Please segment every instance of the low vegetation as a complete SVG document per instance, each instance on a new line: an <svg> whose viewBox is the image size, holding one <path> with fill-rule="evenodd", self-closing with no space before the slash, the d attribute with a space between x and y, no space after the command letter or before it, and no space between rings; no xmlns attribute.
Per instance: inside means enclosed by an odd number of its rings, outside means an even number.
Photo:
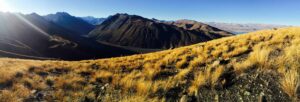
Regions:
<svg viewBox="0 0 300 102"><path fill-rule="evenodd" d="M77 61L73 62L63 61L41 61L12 59L4 58L0 59L0 101L6 102L27 101L68 101L72 102L81 101L91 102L96 101L112 102L116 101L129 102L157 102L166 101L170 102L175 101L185 102L192 101L287 101L299 101L300 94L298 89L299 85L300 51L300 28L293 27L289 28L267 30L229 37L185 47L153 53L106 59Z"/></svg>

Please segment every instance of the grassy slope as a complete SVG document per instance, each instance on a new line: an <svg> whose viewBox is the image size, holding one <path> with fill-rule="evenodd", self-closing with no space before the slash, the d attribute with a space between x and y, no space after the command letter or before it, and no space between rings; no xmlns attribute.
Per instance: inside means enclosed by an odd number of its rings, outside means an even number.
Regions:
<svg viewBox="0 0 300 102"><path fill-rule="evenodd" d="M176 100L187 101L214 101L212 100L250 101L267 100L272 101L276 100L287 101L297 101L297 94L296 90L298 85L300 60L300 28L286 28L275 30L268 30L255 32L247 34L224 38L194 45L160 52L107 59L78 61L79 62L53 61L41 61L10 59L6 58L0 59L0 100L8 101L23 100L43 100L86 101L90 100L105 101L172 101Z"/></svg>

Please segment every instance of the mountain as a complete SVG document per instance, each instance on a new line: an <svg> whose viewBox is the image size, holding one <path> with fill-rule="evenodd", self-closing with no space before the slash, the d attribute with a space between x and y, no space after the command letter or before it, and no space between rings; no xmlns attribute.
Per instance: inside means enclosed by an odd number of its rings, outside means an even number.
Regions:
<svg viewBox="0 0 300 102"><path fill-rule="evenodd" d="M43 17L46 18L46 19L55 23L60 26L65 28L76 33L77 34L81 35L85 35L89 33L89 32L95 28L95 26L91 24L90 24L83 20L74 16L72 16L69 14L65 12L58 12L55 14L50 14Z"/></svg>
<svg viewBox="0 0 300 102"><path fill-rule="evenodd" d="M183 20L171 21L163 21L167 24L175 25L176 26L182 28L186 30L201 32L203 32L206 36L210 36L209 37L214 39L226 36L228 36L232 35L231 33L214 27L208 25L203 23L192 20L188 20L184 19Z"/></svg>
<svg viewBox="0 0 300 102"><path fill-rule="evenodd" d="M134 47L138 48L157 49L165 49L183 46L211 40L214 39L232 35L232 34L228 33L224 34L220 34L215 32L211 34L214 36L211 36L209 31L203 31L202 29L196 30L187 30L176 26L158 22L155 20L144 18L140 16L135 15L121 14L117 14L108 18L101 24L97 26L94 30L89 33L89 37L95 39L100 42L105 42L117 45L124 46Z"/></svg>
<svg viewBox="0 0 300 102"><path fill-rule="evenodd" d="M90 16L86 16L88 17L80 17L78 18L82 19L87 22L93 25L99 25L104 21L105 21L106 18L97 18Z"/></svg>
<svg viewBox="0 0 300 102"><path fill-rule="evenodd" d="M299 90L300 44L300 28L293 27L289 28L259 31L241 35L223 38L180 48L153 53L114 58L94 60L76 61L48 61L24 60L0 58L0 90L0 100L7 102L18 100L31 102L40 101L51 101L55 100L61 102L65 101L104 102L116 101L127 102L215 102L213 101L236 102L242 101L249 102L298 102L300 93Z"/></svg>
<svg viewBox="0 0 300 102"><path fill-rule="evenodd" d="M272 29L277 28L288 27L290 26L283 25L279 25L263 24L245 24L229 23L225 23L211 22L207 22L205 23L211 26L219 28L223 30L225 30L231 32L235 34L240 34L245 33L252 32L260 30Z"/></svg>
<svg viewBox="0 0 300 102"><path fill-rule="evenodd" d="M55 23L49 21L35 13L27 15L12 13L0 13L0 23L2 24L0 27L0 56L3 57L24 58L37 59L53 59L74 60L78 60L98 58L111 57L132 54L136 53L135 52L112 46L97 43L90 39L85 38L75 34L71 31L60 26Z"/></svg>

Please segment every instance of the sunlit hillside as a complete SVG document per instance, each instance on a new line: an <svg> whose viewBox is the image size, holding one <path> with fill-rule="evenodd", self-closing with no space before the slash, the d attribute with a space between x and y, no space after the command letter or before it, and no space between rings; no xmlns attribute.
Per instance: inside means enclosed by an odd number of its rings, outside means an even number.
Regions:
<svg viewBox="0 0 300 102"><path fill-rule="evenodd" d="M297 91L299 83L300 53L300 28L292 27L294 28L287 28L268 30L224 38L194 45L160 52L107 59L93 60L87 60L74 62L60 61L44 61L24 60L4 58L0 59L0 101L7 102L26 101L30 102L35 101L67 101L71 102L84 101L90 102L99 101L109 102L118 101L128 102L161 101L167 101L171 102L178 101L182 102L197 101L257 101L261 102L270 101L297 101L300 93Z"/></svg>

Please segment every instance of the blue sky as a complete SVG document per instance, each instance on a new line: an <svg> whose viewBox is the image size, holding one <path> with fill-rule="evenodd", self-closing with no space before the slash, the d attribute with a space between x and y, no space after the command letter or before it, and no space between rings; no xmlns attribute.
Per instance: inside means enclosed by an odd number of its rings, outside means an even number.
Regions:
<svg viewBox="0 0 300 102"><path fill-rule="evenodd" d="M207 21L219 22L238 23L256 23L275 24L296 25L300 26L300 0L0 0L1 1L6 3L9 7L9 11L25 13L30 13L35 12L42 15L53 13L60 11L64 11L76 16L85 16L106 17L113 14L118 13L126 13L140 15L149 18L155 18L163 20L167 20L188 19L206 22Z"/></svg>

